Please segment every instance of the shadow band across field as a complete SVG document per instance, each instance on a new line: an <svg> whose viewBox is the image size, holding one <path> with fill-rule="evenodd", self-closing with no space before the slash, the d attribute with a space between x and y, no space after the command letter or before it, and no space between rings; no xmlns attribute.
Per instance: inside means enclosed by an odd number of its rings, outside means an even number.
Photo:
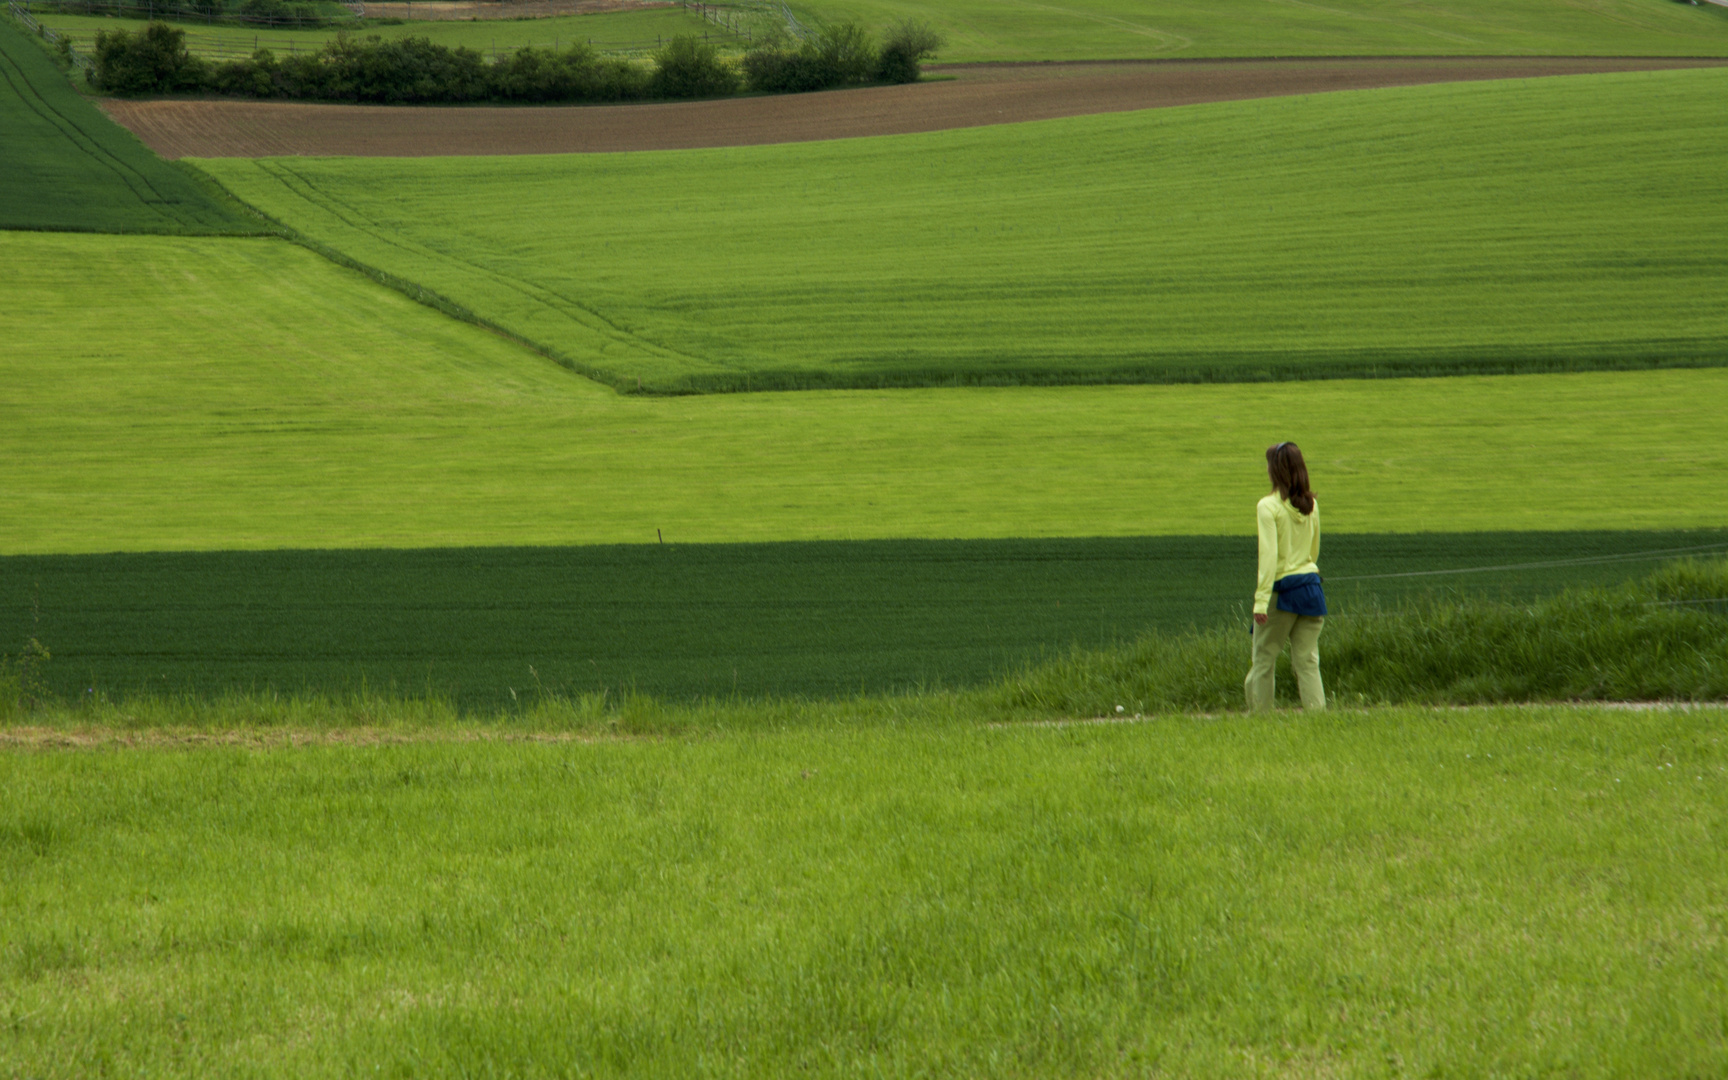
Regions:
<svg viewBox="0 0 1728 1080"><path fill-rule="evenodd" d="M936 66L944 81L830 92L646 105L436 108L225 100L104 100L106 112L164 157L354 156L395 157L580 153L727 147L915 133L1210 102L1450 82L1722 66L1728 58L1545 57L1368 58L1119 61Z"/></svg>
<svg viewBox="0 0 1728 1080"><path fill-rule="evenodd" d="M1030 660L1069 648L1126 642L1151 629L1169 632L1245 620L1253 587L1254 543L1252 537L1146 537L1049 540L888 541L406 550L159 553L0 557L0 652L34 636L53 653L46 672L55 695L218 694L233 691L435 693L470 708L499 709L542 690L565 694L636 690L660 697L817 696L982 683ZM1523 599L1574 585L1613 583L1646 573L1671 551L1728 551L1728 529L1681 531L1340 535L1327 537L1323 563L1335 612L1438 590Z"/></svg>

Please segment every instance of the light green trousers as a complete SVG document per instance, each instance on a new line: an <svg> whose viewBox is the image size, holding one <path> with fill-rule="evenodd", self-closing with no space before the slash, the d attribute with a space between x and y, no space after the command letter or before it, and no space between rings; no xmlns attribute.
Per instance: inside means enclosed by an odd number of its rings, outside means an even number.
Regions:
<svg viewBox="0 0 1728 1080"><path fill-rule="evenodd" d="M1318 641L1324 622L1324 617L1302 616L1273 608L1268 614L1268 623L1254 626L1251 669L1245 680L1246 701L1250 710L1259 711L1274 708L1275 663L1287 640L1291 647L1291 658L1303 706L1307 710L1325 709L1325 697L1319 664Z"/></svg>

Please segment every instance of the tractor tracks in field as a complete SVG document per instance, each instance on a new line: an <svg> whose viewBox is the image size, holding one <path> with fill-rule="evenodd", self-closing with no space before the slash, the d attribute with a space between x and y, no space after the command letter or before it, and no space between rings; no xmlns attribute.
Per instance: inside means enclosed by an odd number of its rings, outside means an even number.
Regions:
<svg viewBox="0 0 1728 1080"><path fill-rule="evenodd" d="M469 156L683 149L768 144L922 132L1220 101L1439 83L1728 65L1726 58L1552 57L1337 57L1331 58L1107 61L932 65L930 82L828 92L635 105L434 107L340 105L228 100L104 100L103 109L163 157L370 156Z"/></svg>

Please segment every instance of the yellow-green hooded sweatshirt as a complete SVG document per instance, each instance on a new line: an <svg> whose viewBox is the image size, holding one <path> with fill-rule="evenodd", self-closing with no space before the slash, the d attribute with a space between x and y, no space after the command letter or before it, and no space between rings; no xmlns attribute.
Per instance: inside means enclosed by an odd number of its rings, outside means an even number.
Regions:
<svg viewBox="0 0 1728 1080"><path fill-rule="evenodd" d="M1305 515L1298 511L1277 492L1260 499L1257 508L1258 547L1258 578L1254 610L1258 614L1267 614L1272 602L1273 585L1276 580L1291 574L1318 573L1317 560L1320 548L1320 523L1317 500L1312 513Z"/></svg>

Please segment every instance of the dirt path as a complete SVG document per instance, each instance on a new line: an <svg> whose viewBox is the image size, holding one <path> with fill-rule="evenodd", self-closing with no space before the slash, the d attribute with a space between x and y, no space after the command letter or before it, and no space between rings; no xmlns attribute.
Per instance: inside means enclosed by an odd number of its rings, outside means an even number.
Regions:
<svg viewBox="0 0 1728 1080"><path fill-rule="evenodd" d="M235 101L102 101L103 108L163 157L251 157L285 155L395 156L480 155L619 151L749 145L917 132L1217 101L1455 81L1728 65L1723 59L1566 58L1364 58L1350 59L1169 61L933 66L932 74L954 76L943 81L822 93L651 105L519 107L390 107Z"/></svg>

